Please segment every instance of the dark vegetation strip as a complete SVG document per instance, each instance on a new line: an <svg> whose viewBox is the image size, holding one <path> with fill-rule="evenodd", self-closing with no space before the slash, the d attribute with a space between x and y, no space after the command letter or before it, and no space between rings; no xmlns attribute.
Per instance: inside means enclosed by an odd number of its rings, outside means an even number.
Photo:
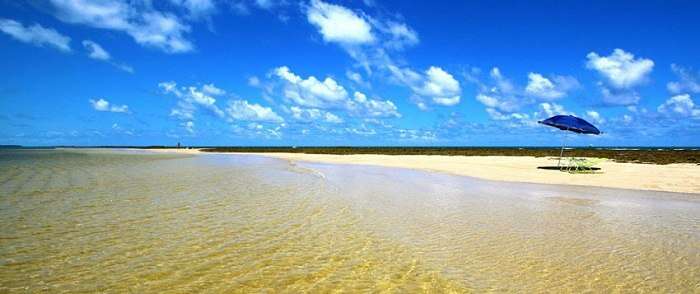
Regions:
<svg viewBox="0 0 700 294"><path fill-rule="evenodd" d="M519 156L552 157L559 156L560 149L553 147L425 147L239 147L189 146L193 148L202 148L206 152L243 152L260 153L271 152L344 155L361 154L406 155L435 155L458 156ZM608 148L593 148L582 147L571 149L565 149L564 156L608 158L617 162L625 162L659 164L685 163L700 164L700 150L696 147L679 148L659 147L642 147L635 151L633 147L616 149L612 147ZM63 146L35 147L0 145L0 149L50 149L58 147L83 148L132 148L151 149L176 148L172 146Z"/></svg>
<svg viewBox="0 0 700 294"><path fill-rule="evenodd" d="M405 155L435 155L458 156L529 156L540 157L559 156L560 148L511 148L495 147L491 148L483 147L295 147L212 147L202 149L206 152L246 152L259 153L272 152L343 155L362 154ZM572 150L565 149L564 156L585 157L597 157L610 159L619 162L647 163L656 164L689 163L700 164L700 150L677 150L667 149L659 150L650 148L637 150L619 150L592 148L577 148Z"/></svg>

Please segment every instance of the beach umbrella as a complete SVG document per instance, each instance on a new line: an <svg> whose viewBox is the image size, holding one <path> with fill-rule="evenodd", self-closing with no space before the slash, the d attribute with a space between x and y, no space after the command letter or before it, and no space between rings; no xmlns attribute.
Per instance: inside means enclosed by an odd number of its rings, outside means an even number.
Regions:
<svg viewBox="0 0 700 294"><path fill-rule="evenodd" d="M538 123L558 128L559 130L569 131L581 134L591 134L598 135L601 133L597 127L583 119L572 115L556 115L542 121L538 121ZM558 166L560 166L561 160L563 153L564 145L562 141L562 147L560 152L560 156Z"/></svg>

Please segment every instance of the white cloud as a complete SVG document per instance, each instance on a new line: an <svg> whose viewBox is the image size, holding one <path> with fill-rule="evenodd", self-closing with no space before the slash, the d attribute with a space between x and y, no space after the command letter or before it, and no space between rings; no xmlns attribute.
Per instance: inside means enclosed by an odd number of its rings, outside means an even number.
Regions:
<svg viewBox="0 0 700 294"><path fill-rule="evenodd" d="M128 106L126 105L112 105L106 100L101 98L96 100L92 99L89 100L90 103L95 110L105 112L128 113L129 111Z"/></svg>
<svg viewBox="0 0 700 294"><path fill-rule="evenodd" d="M538 73L532 72L528 74L528 83L525 89L525 94L547 101L555 100L565 97L568 91L580 87L578 82L574 77L556 76L551 80Z"/></svg>
<svg viewBox="0 0 700 294"><path fill-rule="evenodd" d="M696 107L695 103L691 98L689 94L680 94L682 95L677 95L670 98L662 104L658 106L657 111L663 114L672 115L676 115L686 117L690 116L695 117L700 117L700 108Z"/></svg>
<svg viewBox="0 0 700 294"><path fill-rule="evenodd" d="M82 43L85 48L88 52L90 58L100 60L106 61L111 59L111 55L98 44L90 40L84 40Z"/></svg>
<svg viewBox="0 0 700 294"><path fill-rule="evenodd" d="M486 111L492 119L497 120L506 120L525 121L530 120L530 116L528 114L524 113L503 113L495 109L491 108L486 108Z"/></svg>
<svg viewBox="0 0 700 294"><path fill-rule="evenodd" d="M351 127L345 128L345 131L352 134L364 136L371 136L377 134L376 130L369 127L364 124L362 124L358 127Z"/></svg>
<svg viewBox="0 0 700 294"><path fill-rule="evenodd" d="M492 111L486 110L491 114L491 118L500 119L506 118L511 119L507 114L511 113L516 114L516 119L520 119L522 115L518 115L521 108L535 104L541 101L550 102L567 96L569 91L573 90L581 86L575 78L568 76L559 76L555 75L548 78L536 72L530 72L528 75L528 84L524 87L516 85L513 83L502 74L499 68L495 67L488 72L492 83L485 83L479 80L478 75L482 72L478 69L471 69L471 73L467 73L467 80L477 84L479 92L475 99L488 108L494 109ZM542 107L549 108L554 112L558 104L550 103L540 103L540 112L547 113Z"/></svg>
<svg viewBox="0 0 700 294"><path fill-rule="evenodd" d="M59 33L55 30L50 28L46 28L38 24L26 27L20 23L14 20L0 18L0 31L1 31L22 42L29 43L40 47L49 46L64 52L71 52L70 43L70 38Z"/></svg>
<svg viewBox="0 0 700 294"><path fill-rule="evenodd" d="M275 69L273 74L285 83L284 90L284 97L301 106L316 108L328 108L342 106L348 97L347 91L333 79L328 77L321 82L313 76L304 79L290 71L289 67L283 66Z"/></svg>
<svg viewBox="0 0 700 294"><path fill-rule="evenodd" d="M411 46L415 45L419 43L419 38L417 33L412 29L403 23L398 23L393 21L388 23L388 30L390 34L391 38L387 43L388 47L398 49L402 49L406 46Z"/></svg>
<svg viewBox="0 0 700 294"><path fill-rule="evenodd" d="M306 109L295 106L290 107L293 118L300 121L307 122L312 122L321 121L331 123L341 123L344 121L335 114L318 109L313 108L309 109Z"/></svg>
<svg viewBox="0 0 700 294"><path fill-rule="evenodd" d="M653 60L642 58L637 58L632 54L620 49L614 49L613 53L608 56L600 56L596 53L592 52L587 55L588 60L586 64L587 68L595 70L605 78L612 87L619 89L627 89L645 82L648 74L652 71L654 64Z"/></svg>
<svg viewBox="0 0 700 294"><path fill-rule="evenodd" d="M195 133L194 126L195 128L195 123L192 121L185 121L180 124L188 133L193 134Z"/></svg>
<svg viewBox="0 0 700 294"><path fill-rule="evenodd" d="M180 53L192 51L194 47L192 43L183 36L190 31L190 27L182 22L178 17L170 13L157 11L149 3L131 2L125 2L114 0L91 1L87 0L50 0L54 9L53 13L60 20L68 23L81 24L96 28L113 30L125 32L133 38L138 44L149 47L157 48L168 53Z"/></svg>
<svg viewBox="0 0 700 294"><path fill-rule="evenodd" d="M540 103L538 106L538 110L539 111L535 112L535 117L542 118L548 118L557 115L562 115L573 114L570 112L566 111L564 107L561 105L555 103L551 103L543 102L545 103Z"/></svg>
<svg viewBox="0 0 700 294"><path fill-rule="evenodd" d="M191 86L178 88L176 82L162 82L157 85L166 93L175 95L179 100L176 107L172 109L170 115L182 120L190 120L194 119L194 114L198 107L205 108L215 115L222 118L224 117L224 113L216 104L216 100L213 96L221 95L225 92L217 88L212 84L206 85L199 88Z"/></svg>
<svg viewBox="0 0 700 294"><path fill-rule="evenodd" d="M530 101L525 100L523 96L509 80L503 76L499 68L495 67L490 70L489 75L494 84L492 85L484 84L475 77L470 77L471 80L476 83L479 88L479 92L476 97L476 100L482 103L488 108L492 108L496 110L500 113L513 113L518 111L522 105L530 103Z"/></svg>
<svg viewBox="0 0 700 294"><path fill-rule="evenodd" d="M371 26L366 20L349 9L345 7L328 3L318 0L312 0L306 12L309 23L315 25L326 42L335 42L347 45L353 45L364 44L374 42L375 38L371 30Z"/></svg>
<svg viewBox="0 0 700 294"><path fill-rule="evenodd" d="M427 79L424 83L423 87L416 92L419 94L425 96L430 96L436 104L447 106L452 106L459 103L461 90L459 83L453 76L439 67L431 66L426 72Z"/></svg>
<svg viewBox="0 0 700 294"><path fill-rule="evenodd" d="M350 103L350 108L355 108L358 103L361 109L362 116L379 117L401 117L401 115L398 111L398 109L392 101L388 100L381 101L383 100L368 99L365 94L359 92L355 92L353 96L354 96L354 103Z"/></svg>
<svg viewBox="0 0 700 294"><path fill-rule="evenodd" d="M170 0L172 4L178 5L186 9L188 12L189 17L197 19L200 18L206 18L217 11L216 6L213 0Z"/></svg>
<svg viewBox="0 0 700 294"><path fill-rule="evenodd" d="M398 137L403 140L418 141L433 141L437 140L437 136L436 136L435 132L428 130L405 129L404 129L397 129Z"/></svg>
<svg viewBox="0 0 700 294"><path fill-rule="evenodd" d="M121 64L113 63L113 65L119 69L129 73L133 73L134 71L133 67L130 66L125 64Z"/></svg>
<svg viewBox="0 0 700 294"><path fill-rule="evenodd" d="M122 134L133 136L134 134L135 133L131 131L123 128L116 123L113 123L112 128L115 132Z"/></svg>
<svg viewBox="0 0 700 294"><path fill-rule="evenodd" d="M261 137L269 139L278 139L282 137L282 128L284 127L284 123L274 127L266 127L265 125L255 122L251 122L247 124L246 128L243 128L237 125L232 125L232 129L235 134L258 138Z"/></svg>
<svg viewBox="0 0 700 294"><path fill-rule="evenodd" d="M294 73L287 66L282 66L273 70L272 75L282 81L282 95L286 98L288 102L304 108L313 109L339 109L346 110L351 116L370 117L400 117L397 106L391 101L380 99L370 99L364 94L359 92L355 92L351 100L346 89L332 78L328 77L321 81L312 76L305 79Z"/></svg>
<svg viewBox="0 0 700 294"><path fill-rule="evenodd" d="M627 124L631 123L633 119L632 116L625 114L624 116L623 114L622 121Z"/></svg>
<svg viewBox="0 0 700 294"><path fill-rule="evenodd" d="M601 92L604 103L609 105L630 106L636 105L641 99L639 95L636 91L630 90L619 90L602 87Z"/></svg>
<svg viewBox="0 0 700 294"><path fill-rule="evenodd" d="M275 1L271 0L256 0L254 1L256 5L257 6L264 9L270 9L276 6L277 4Z"/></svg>
<svg viewBox="0 0 700 294"><path fill-rule="evenodd" d="M423 76L408 68L401 68L391 65L388 68L395 79L411 88L414 93L422 97L426 97L431 98L432 102L439 105L448 106L454 106L460 102L461 88L459 83L451 74L439 67L433 66L426 70ZM425 102L420 99L415 99L417 104L422 103L425 107Z"/></svg>
<svg viewBox="0 0 700 294"><path fill-rule="evenodd" d="M214 96L218 96L222 95L226 93L225 91L219 88L218 88L213 84L206 84L202 86L202 92Z"/></svg>
<svg viewBox="0 0 700 294"><path fill-rule="evenodd" d="M601 124L605 123L605 119L596 111L592 110L590 110L586 112L586 117L590 119L593 123L600 124Z"/></svg>
<svg viewBox="0 0 700 294"><path fill-rule="evenodd" d="M700 93L700 75L694 75L691 70L682 67L672 63L671 67L673 72L679 77L679 81L670 82L667 84L667 88L670 92L674 94L678 94L682 92Z"/></svg>
<svg viewBox="0 0 700 294"><path fill-rule="evenodd" d="M252 76L248 78L248 85L252 87L258 87L262 84L261 83L260 79L256 76Z"/></svg>
<svg viewBox="0 0 700 294"><path fill-rule="evenodd" d="M406 24L401 22L390 20L383 21L373 18L368 17L368 20L375 29L380 33L377 39L381 40L381 44L385 48L399 51L411 46L417 45L420 41L417 32Z"/></svg>
<svg viewBox="0 0 700 294"><path fill-rule="evenodd" d="M119 69L129 73L133 73L134 71L132 67L128 65L112 61L111 55L100 45L93 41L89 40L85 40L81 43L88 53L88 56L93 59L104 61L110 64Z"/></svg>
<svg viewBox="0 0 700 294"><path fill-rule="evenodd" d="M262 106L258 104L249 103L247 100L233 100L228 103L226 111L230 118L236 120L258 122L265 122L280 123L284 121L282 117L275 113L271 108Z"/></svg>
<svg viewBox="0 0 700 294"><path fill-rule="evenodd" d="M348 70L347 72L346 70L346 77L358 85L368 88L371 88L371 84L370 84L364 80L364 79L360 73Z"/></svg>

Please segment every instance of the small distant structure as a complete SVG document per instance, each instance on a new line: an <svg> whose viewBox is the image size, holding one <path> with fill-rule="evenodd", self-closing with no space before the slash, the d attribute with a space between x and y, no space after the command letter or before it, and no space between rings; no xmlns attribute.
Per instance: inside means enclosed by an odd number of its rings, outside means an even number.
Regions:
<svg viewBox="0 0 700 294"><path fill-rule="evenodd" d="M180 149L181 147L181 145L179 141L177 144L177 149Z"/></svg>

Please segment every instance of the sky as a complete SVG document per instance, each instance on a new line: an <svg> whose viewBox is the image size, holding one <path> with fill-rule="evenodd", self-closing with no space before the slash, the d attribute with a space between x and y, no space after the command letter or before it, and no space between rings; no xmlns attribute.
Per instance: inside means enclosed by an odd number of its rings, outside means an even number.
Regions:
<svg viewBox="0 0 700 294"><path fill-rule="evenodd" d="M0 0L0 144L37 145L134 145L259 146L556 146L563 143L576 146L700 146L700 26L698 1L430 1L152 0ZM573 114L594 124L603 132L600 136L570 134L536 123L556 114Z"/></svg>

